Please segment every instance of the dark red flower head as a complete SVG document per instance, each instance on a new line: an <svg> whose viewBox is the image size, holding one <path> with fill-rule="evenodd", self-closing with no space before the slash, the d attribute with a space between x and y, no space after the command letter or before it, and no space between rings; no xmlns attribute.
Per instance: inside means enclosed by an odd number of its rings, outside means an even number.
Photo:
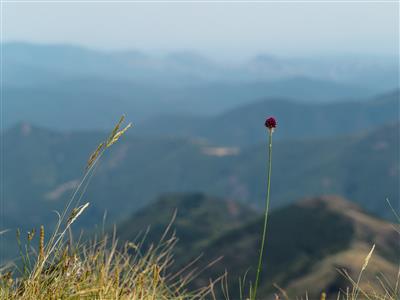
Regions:
<svg viewBox="0 0 400 300"><path fill-rule="evenodd" d="M276 128L277 123L274 117L270 117L266 119L265 124L266 127L271 130L275 128Z"/></svg>

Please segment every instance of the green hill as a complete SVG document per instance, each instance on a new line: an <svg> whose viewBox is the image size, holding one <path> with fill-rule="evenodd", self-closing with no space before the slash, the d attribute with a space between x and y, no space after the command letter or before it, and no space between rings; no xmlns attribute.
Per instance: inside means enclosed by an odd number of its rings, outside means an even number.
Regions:
<svg viewBox="0 0 400 300"><path fill-rule="evenodd" d="M271 284L276 283L291 295L304 295L307 290L310 299L315 299L323 290L331 297L336 297L337 290L346 288L349 284L336 269L345 268L351 276L356 277L372 245L376 243L376 250L364 276L377 289L379 284L374 276L380 272L394 279L398 266L400 246L398 242L398 234L391 224L370 216L364 212L357 206L339 197L325 196L306 199L276 211L270 217L268 238L266 252L266 260L261 285L261 295L267 295L277 290ZM206 284L209 278L216 278L227 270L231 295L238 295L238 278L248 270L248 280L253 279L263 219L260 213L246 212L245 217L232 216L231 202L215 201L206 201L206 196L188 194L169 196L135 214L119 226L120 237L124 240L133 240L139 230L144 230L152 223L147 240L156 242L170 221L174 211L178 210L178 216L171 230L175 229L179 240L176 247L175 265L182 267L189 263L197 254L203 253L202 261L196 265L205 265L221 256L224 258L206 269L194 283L200 286ZM237 205L236 212L243 211L243 207Z"/></svg>

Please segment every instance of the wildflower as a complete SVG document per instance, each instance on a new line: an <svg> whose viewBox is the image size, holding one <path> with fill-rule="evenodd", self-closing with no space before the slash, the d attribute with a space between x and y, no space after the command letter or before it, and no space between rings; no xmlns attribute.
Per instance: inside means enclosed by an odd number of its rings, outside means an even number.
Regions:
<svg viewBox="0 0 400 300"><path fill-rule="evenodd" d="M266 119L265 124L265 125L268 129L273 131L274 128L276 128L277 123L275 118L274 117L270 117Z"/></svg>
<svg viewBox="0 0 400 300"><path fill-rule="evenodd" d="M276 126L276 121L274 117L270 117L265 120L265 125L269 130L269 142L268 147L269 151L268 156L268 170L267 187L266 202L264 216L264 224L263 228L261 244L259 254L259 258L256 276L255 282L254 289L252 289L253 293L251 293L250 300L256 300L257 291L259 284L260 275L262 268L264 249L267 234L268 216L269 212L270 194L271 181L272 165L272 134Z"/></svg>

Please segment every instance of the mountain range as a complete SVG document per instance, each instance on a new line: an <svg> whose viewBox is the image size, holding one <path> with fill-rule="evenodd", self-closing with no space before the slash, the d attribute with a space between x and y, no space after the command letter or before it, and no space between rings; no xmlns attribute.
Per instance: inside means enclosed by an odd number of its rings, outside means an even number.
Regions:
<svg viewBox="0 0 400 300"><path fill-rule="evenodd" d="M391 64L384 60L366 60L357 63L350 59L339 62L335 60L329 63L324 60L285 59L261 56L242 64L229 65L218 63L194 53L180 52L162 56L154 56L136 51L114 52L103 52L66 45L39 45L23 43L5 43L3 47L3 68L4 72L3 93L5 117L3 123L7 129L20 122L30 122L44 127L62 129L102 129L109 128L116 117L123 113L140 123L163 114L175 114L194 115L201 117L220 114L239 105L244 105L260 99L270 98L281 99L294 99L300 102L323 103L341 100L362 100L398 87L398 72Z"/></svg>
<svg viewBox="0 0 400 300"><path fill-rule="evenodd" d="M157 55L136 50L120 51L102 51L66 44L34 44L22 42L9 42L3 44L4 64L6 76L4 84L14 86L40 85L45 83L85 77L128 80L144 83L150 80L157 82L157 85L188 86L201 82L243 82L272 81L287 78L303 77L347 84L355 86L366 83L373 89L379 88L384 90L398 86L398 70L393 64L396 58L392 57L353 56L331 57L317 57L291 58L262 54L245 61L235 62L220 62L191 51L178 51Z"/></svg>
<svg viewBox="0 0 400 300"><path fill-rule="evenodd" d="M215 144L234 146L242 146L251 145L265 141L266 135L262 123L266 116L266 112L276 118L278 122L279 133L274 137L278 139L327 138L335 136L344 136L376 128L390 122L395 122L399 121L400 101L400 91L396 90L364 101L349 101L324 104L308 103L301 103L280 98L269 98L240 106L213 117L197 117L189 115L161 115L138 124L136 134L150 136L169 136L194 137L205 139Z"/></svg>

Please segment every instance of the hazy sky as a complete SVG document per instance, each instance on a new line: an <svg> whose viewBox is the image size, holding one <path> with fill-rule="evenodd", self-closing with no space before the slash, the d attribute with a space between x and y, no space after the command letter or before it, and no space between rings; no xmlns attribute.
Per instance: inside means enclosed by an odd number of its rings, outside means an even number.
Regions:
<svg viewBox="0 0 400 300"><path fill-rule="evenodd" d="M3 33L6 41L29 41L45 43L70 43L105 49L136 49L148 51L194 50L218 58L244 58L260 53L280 55L348 54L363 54L396 55L399 48L399 4L395 2L353 2L342 3L320 2L278 3L274 2L256 3L212 3L208 2L200 3L114 3L95 2L89 3L46 3L42 2L26 3L3 2Z"/></svg>

